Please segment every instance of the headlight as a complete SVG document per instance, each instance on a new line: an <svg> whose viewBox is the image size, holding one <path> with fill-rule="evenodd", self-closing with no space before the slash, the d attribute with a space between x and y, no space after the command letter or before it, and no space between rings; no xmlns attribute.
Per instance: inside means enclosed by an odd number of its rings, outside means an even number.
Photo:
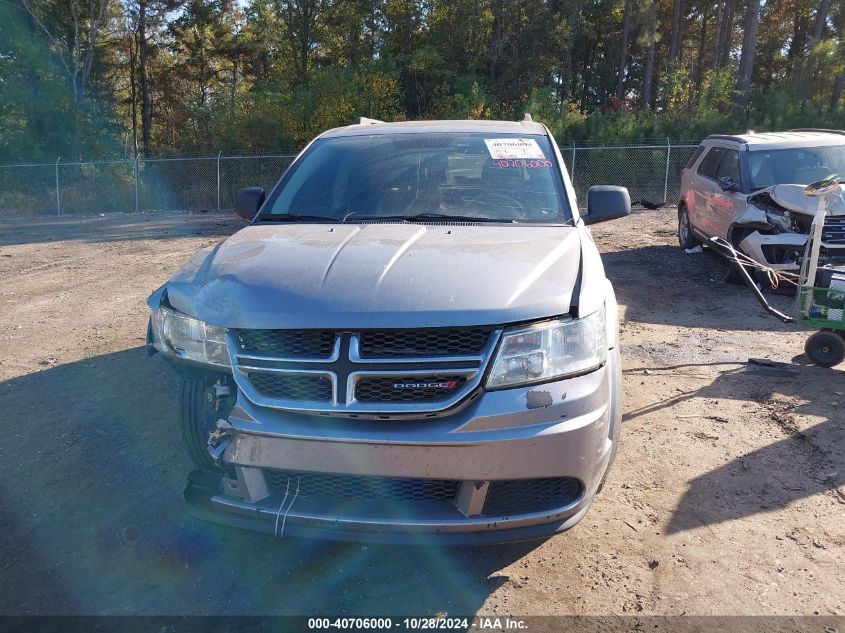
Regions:
<svg viewBox="0 0 845 633"><path fill-rule="evenodd" d="M564 319L505 331L494 365L485 385L489 388L510 387L538 382L589 372L601 366L606 361L607 349L605 311L603 307L596 312L581 319Z"/></svg>
<svg viewBox="0 0 845 633"><path fill-rule="evenodd" d="M224 329L193 318L161 305L158 315L158 328L164 343L179 357L202 363L230 367L230 362L226 342Z"/></svg>

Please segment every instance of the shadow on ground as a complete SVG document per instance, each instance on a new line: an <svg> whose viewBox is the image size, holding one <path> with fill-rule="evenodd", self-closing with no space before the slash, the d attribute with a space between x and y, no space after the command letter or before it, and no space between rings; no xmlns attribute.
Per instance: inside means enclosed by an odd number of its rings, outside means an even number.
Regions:
<svg viewBox="0 0 845 633"><path fill-rule="evenodd" d="M729 284L724 281L729 267L726 260L710 249L696 255L687 255L678 247L666 245L656 245L602 253L607 275L613 283L619 304L626 306L625 317L627 321L697 328L720 328L737 330L780 331L799 328L794 325L787 325L766 313L754 297L750 288L740 284ZM767 294L767 298L772 305L791 315L792 296Z"/></svg>
<svg viewBox="0 0 845 633"><path fill-rule="evenodd" d="M829 494L840 503L845 503L845 496L841 487L845 486L845 419L842 415L841 402L845 394L845 372L804 365L783 365L769 366L747 363L724 371L709 385L625 414L625 420L636 419L695 397L703 403L715 399L731 399L747 402L772 423L772 434L783 438L731 461L692 480L672 516L668 528L669 534L782 509L797 501L820 493ZM718 433L718 426L742 424L742 420L719 417L718 411L702 411L702 419L709 417L715 424L708 424L709 433ZM678 370L693 368L698 365L681 365L653 369L657 374L670 376ZM803 417L813 417L822 421L806 430L797 421ZM793 398L803 403L793 408L787 405Z"/></svg>
<svg viewBox="0 0 845 633"><path fill-rule="evenodd" d="M95 217L87 216L37 217L33 218L21 217L6 218L0 225L0 246L41 243L58 241L119 242L138 240L157 240L196 236L212 237L232 234L246 224L232 213L209 212L201 215L148 213L128 214L110 214Z"/></svg>
<svg viewBox="0 0 845 633"><path fill-rule="evenodd" d="M6 458L0 464L0 614L293 614L324 613L363 614L473 614L508 577L491 575L537 546L526 544L477 549L450 549L422 544L410 547L333 543L301 539L275 540L269 536L201 523L187 517L182 492L190 466L183 454L176 424L177 377L159 359L147 359L143 350L136 348L70 363L0 383L0 407Z"/></svg>

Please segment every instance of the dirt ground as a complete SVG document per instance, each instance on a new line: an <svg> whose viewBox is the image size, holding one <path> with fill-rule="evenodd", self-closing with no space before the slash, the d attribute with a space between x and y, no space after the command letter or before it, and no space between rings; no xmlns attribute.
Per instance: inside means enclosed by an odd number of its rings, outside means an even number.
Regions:
<svg viewBox="0 0 845 633"><path fill-rule="evenodd" d="M765 315L745 288L723 284L725 264L714 254L686 255L675 246L673 211L645 212L593 229L621 304L626 403L622 445L610 481L580 526L545 542L473 549L380 546L285 539L208 525L187 517L181 494L190 465L181 448L176 421L177 378L164 363L144 356L145 298L196 250L234 232L241 224L230 216L127 215L0 222L0 613L5 614L667 614L845 614L845 366L830 371L808 366L801 355L806 334ZM748 363L749 358L771 359L785 364L769 367ZM789 308L788 298L775 297L780 308Z"/></svg>

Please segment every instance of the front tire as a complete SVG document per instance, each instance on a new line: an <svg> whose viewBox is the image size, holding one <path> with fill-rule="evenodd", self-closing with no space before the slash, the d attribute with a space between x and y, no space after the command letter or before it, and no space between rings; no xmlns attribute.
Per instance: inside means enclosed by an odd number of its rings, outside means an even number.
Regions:
<svg viewBox="0 0 845 633"><path fill-rule="evenodd" d="M695 236L692 230L687 207L682 203L678 210L678 238L680 247L685 250L693 249L701 243Z"/></svg>
<svg viewBox="0 0 845 633"><path fill-rule="evenodd" d="M191 461L198 469L208 472L218 472L222 469L212 458L208 451L207 443L209 435L215 431L219 412L219 406L214 395L215 378L183 378L181 393L181 416L180 425L185 448Z"/></svg>
<svg viewBox="0 0 845 633"><path fill-rule="evenodd" d="M839 333L831 331L821 331L812 335L807 341L805 345L805 351L810 360L817 365L821 367L829 368L839 364L845 359L845 341Z"/></svg>

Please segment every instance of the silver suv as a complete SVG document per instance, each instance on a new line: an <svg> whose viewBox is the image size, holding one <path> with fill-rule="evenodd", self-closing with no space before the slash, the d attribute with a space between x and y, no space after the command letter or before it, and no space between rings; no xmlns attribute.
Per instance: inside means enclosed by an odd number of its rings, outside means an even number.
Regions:
<svg viewBox="0 0 845 633"><path fill-rule="evenodd" d="M813 129L799 129L781 133L751 133L733 136L709 135L697 148L681 173L681 194L678 209L678 235L681 248L690 249L713 236L723 238L756 261L772 269L794 272L799 268L818 201L803 194L804 186L835 174L845 175L845 132ZM845 202L841 199L830 208L823 235L821 264L842 265L845 261Z"/></svg>
<svg viewBox="0 0 845 633"><path fill-rule="evenodd" d="M149 299L148 349L162 354L184 377L182 428L188 451L198 469L190 475L186 495L195 514L211 519L273 532L345 539L418 540L421 534L453 542L505 541L542 537L571 527L584 516L613 462L619 439L622 397L616 298L586 224L624 216L631 210L626 189L594 186L588 194L587 213L580 213L561 155L548 129L527 119L522 122L435 121L386 124L369 120L323 133L304 149L268 195L256 187L241 191L236 210L250 225L222 242L198 253Z"/></svg>

